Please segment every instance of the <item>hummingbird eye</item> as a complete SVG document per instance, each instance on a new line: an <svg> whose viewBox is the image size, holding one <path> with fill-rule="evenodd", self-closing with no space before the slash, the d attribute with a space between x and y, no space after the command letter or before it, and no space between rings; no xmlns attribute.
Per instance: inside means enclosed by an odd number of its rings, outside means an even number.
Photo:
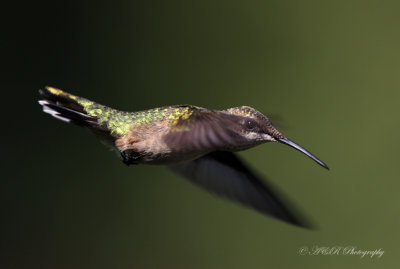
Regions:
<svg viewBox="0 0 400 269"><path fill-rule="evenodd" d="M245 125L246 129L249 130L254 130L256 126L256 122L252 120L246 120Z"/></svg>

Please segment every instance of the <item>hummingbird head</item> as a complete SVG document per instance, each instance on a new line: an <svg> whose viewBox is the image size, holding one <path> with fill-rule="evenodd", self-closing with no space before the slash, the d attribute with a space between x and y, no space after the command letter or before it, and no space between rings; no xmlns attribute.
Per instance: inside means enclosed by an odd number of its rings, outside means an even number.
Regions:
<svg viewBox="0 0 400 269"><path fill-rule="evenodd" d="M248 141L249 143L253 143L257 144L265 142L278 141L276 140L284 136L276 129L268 118L260 112L253 108L246 106L240 106L242 107L237 107L226 110L231 115L239 116L239 124L240 128L238 131L241 137Z"/></svg>
<svg viewBox="0 0 400 269"><path fill-rule="evenodd" d="M244 148L248 148L265 142L278 142L289 146L301 152L306 155L312 159L324 168L329 169L327 165L312 154L304 148L294 142L290 140L284 136L276 129L268 118L260 112L253 108L246 106L242 106L224 110L228 113L234 115L239 116L239 120L240 130L237 130L240 135L242 142Z"/></svg>

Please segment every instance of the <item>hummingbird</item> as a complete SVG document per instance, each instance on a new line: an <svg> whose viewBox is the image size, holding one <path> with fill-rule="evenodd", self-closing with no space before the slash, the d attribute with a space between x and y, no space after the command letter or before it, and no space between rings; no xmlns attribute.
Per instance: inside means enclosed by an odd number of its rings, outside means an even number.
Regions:
<svg viewBox="0 0 400 269"><path fill-rule="evenodd" d="M262 180L239 158L235 152L245 150L267 142L278 142L289 146L301 152L323 167L329 170L327 165L304 148L284 136L274 127L269 118L255 109L248 106L235 107L224 110L213 110L191 105L178 105L161 107L135 112L123 112L97 103L53 87L48 86L38 91L43 98L38 103L43 107L43 111L62 121L87 128L95 134L101 141L115 149L124 164L129 165L146 164L163 165L168 166L171 170L211 193L231 200L273 218L301 227L309 227L308 223L288 203L271 185Z"/></svg>

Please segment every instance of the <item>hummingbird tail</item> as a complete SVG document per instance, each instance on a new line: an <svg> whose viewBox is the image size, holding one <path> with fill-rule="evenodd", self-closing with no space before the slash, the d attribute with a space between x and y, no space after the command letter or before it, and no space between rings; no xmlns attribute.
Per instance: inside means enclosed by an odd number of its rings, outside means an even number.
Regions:
<svg viewBox="0 0 400 269"><path fill-rule="evenodd" d="M45 87L45 89L38 90L43 99L38 102L43 107L43 111L60 120L80 126L87 127L101 139L105 142L112 142L115 138L108 127L100 121L100 116L103 111L111 109L81 97L76 96L55 88L49 87Z"/></svg>
<svg viewBox="0 0 400 269"><path fill-rule="evenodd" d="M69 123L73 123L80 126L99 128L96 118L88 115L83 106L79 103L78 99L82 98L69 94L61 90L50 87L45 87L45 89L40 89L39 92L44 99L39 101L39 104L42 105L44 112L49 114L58 119Z"/></svg>
<svg viewBox="0 0 400 269"><path fill-rule="evenodd" d="M115 140L127 134L132 128L134 117L134 113L124 112L99 104L89 100L63 91L52 87L46 87L38 91L43 98L39 103L43 108L44 112L49 114L58 119L67 122L86 127L107 144L114 145Z"/></svg>

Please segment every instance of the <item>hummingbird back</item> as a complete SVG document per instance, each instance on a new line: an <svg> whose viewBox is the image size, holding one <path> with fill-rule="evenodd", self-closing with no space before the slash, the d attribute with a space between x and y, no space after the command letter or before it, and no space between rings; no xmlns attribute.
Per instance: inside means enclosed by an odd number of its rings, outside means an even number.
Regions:
<svg viewBox="0 0 400 269"><path fill-rule="evenodd" d="M191 115L190 106L182 106L164 107L135 112L126 112L114 109L97 103L82 97L76 96L58 89L51 87L46 87L38 92L46 99L38 101L43 107L43 111L60 120L89 128L93 132L104 140L105 139L113 145L116 139L126 136L134 129L144 129L140 127L150 126L153 123L167 120L169 125L174 126L179 119L186 118Z"/></svg>

